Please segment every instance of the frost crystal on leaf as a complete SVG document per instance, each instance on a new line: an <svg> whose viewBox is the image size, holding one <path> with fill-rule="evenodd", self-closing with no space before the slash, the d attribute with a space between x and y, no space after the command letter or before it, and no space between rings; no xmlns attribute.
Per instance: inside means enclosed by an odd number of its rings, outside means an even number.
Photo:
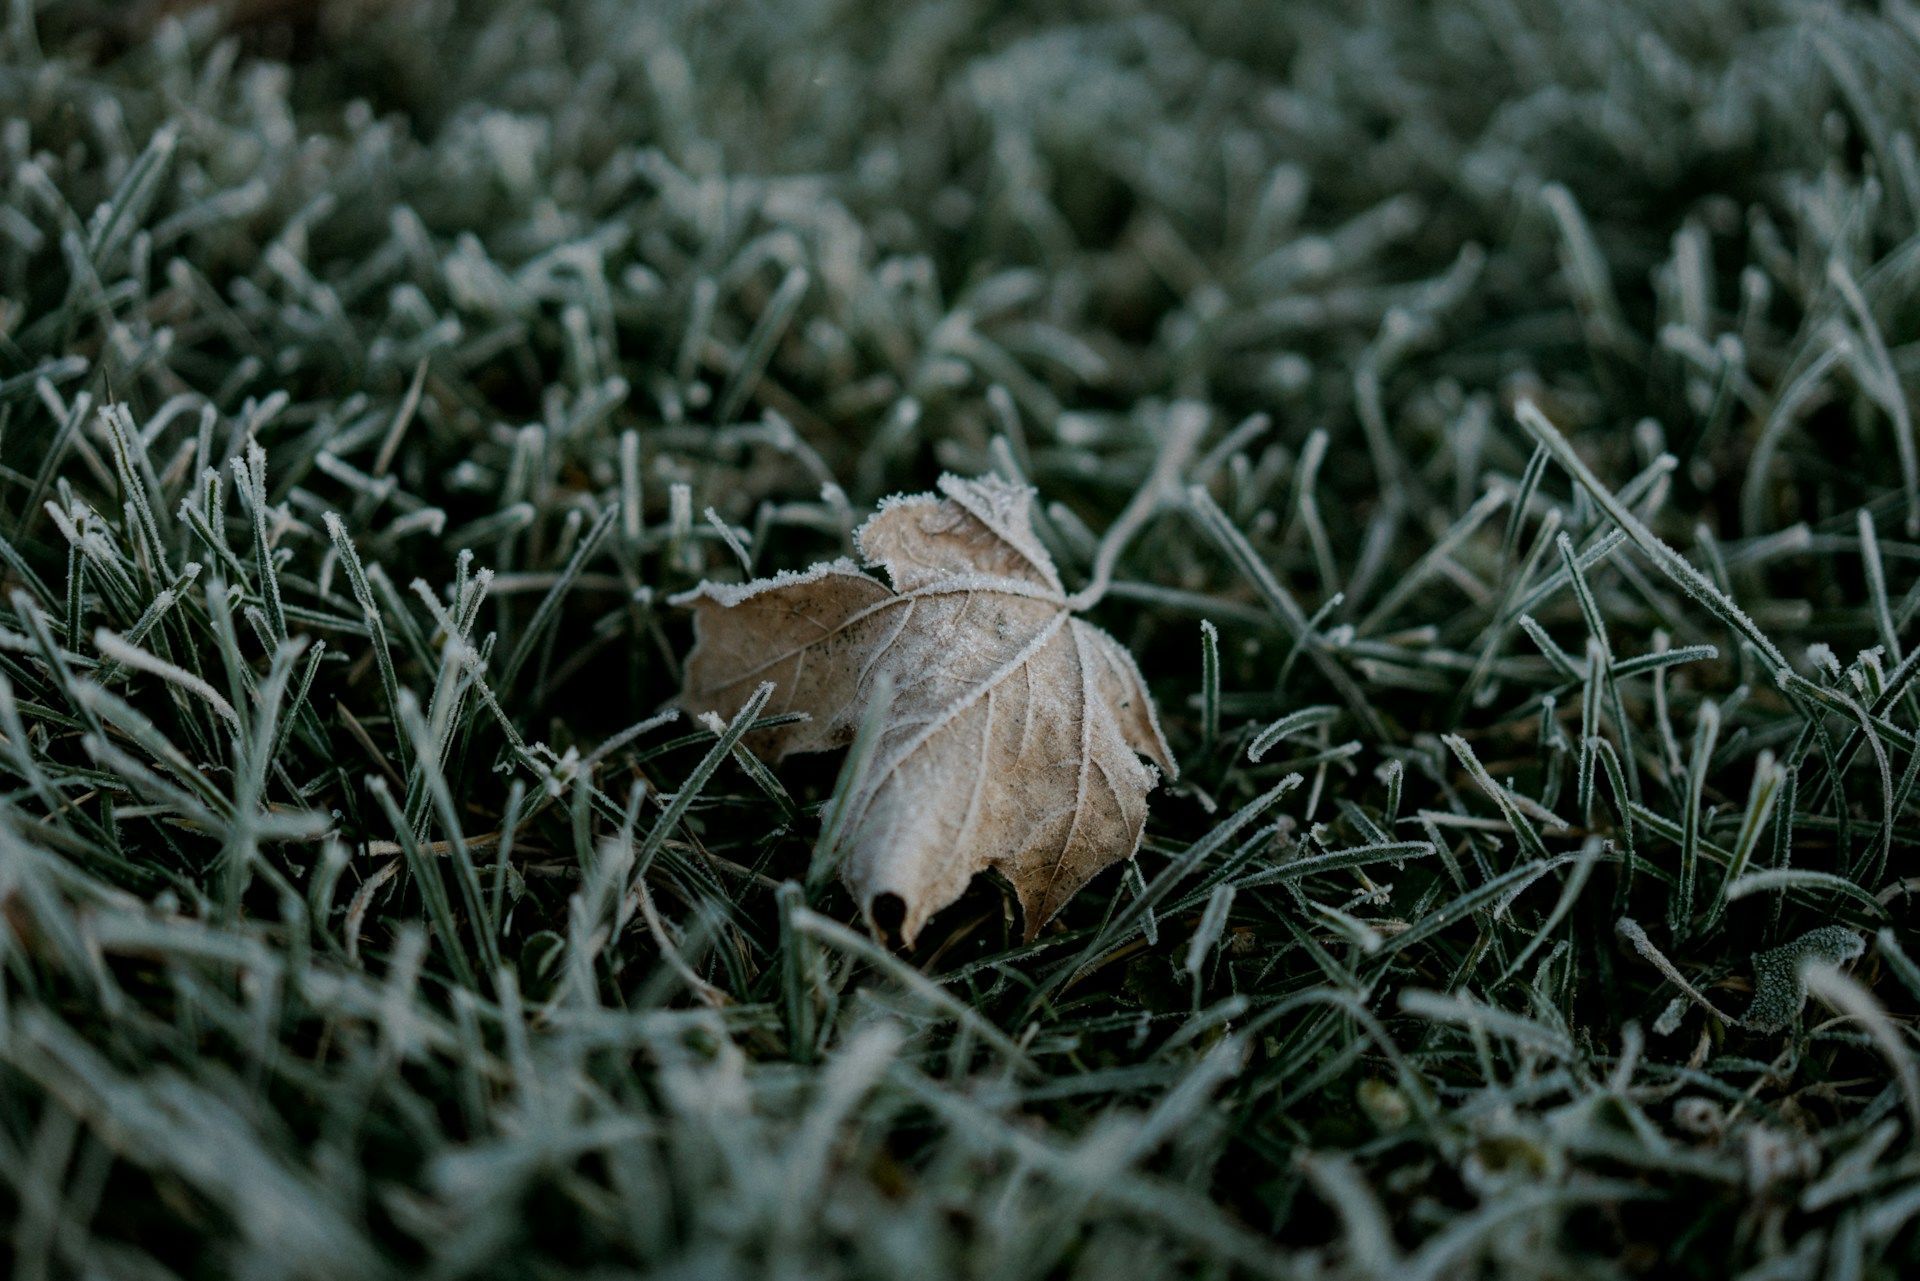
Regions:
<svg viewBox="0 0 1920 1281"><path fill-rule="evenodd" d="M1148 693L1131 656L1110 634L1074 615L1053 562L1031 528L1032 491L996 479L944 476L939 493L888 500L854 535L861 558L886 573L885 583L845 560L739 586L703 585L674 599L695 611L696 639L679 702L689 713L733 714L762 680L777 686L767 714L805 712L807 719L757 732L752 745L773 756L845 747L852 741L876 687L892 688L880 738L846 782L843 874L869 920L910 945L930 916L959 897L972 877L989 866L1008 878L1020 900L1030 939L1089 878L1137 851L1157 770L1176 771Z"/></svg>
<svg viewBox="0 0 1920 1281"><path fill-rule="evenodd" d="M1819 927L1788 943L1754 955L1755 993L1744 1020L1754 1028L1769 1032L1787 1026L1799 1014L1808 996L1805 968L1809 963L1839 964L1856 959L1864 952L1864 943L1858 934L1841 925Z"/></svg>

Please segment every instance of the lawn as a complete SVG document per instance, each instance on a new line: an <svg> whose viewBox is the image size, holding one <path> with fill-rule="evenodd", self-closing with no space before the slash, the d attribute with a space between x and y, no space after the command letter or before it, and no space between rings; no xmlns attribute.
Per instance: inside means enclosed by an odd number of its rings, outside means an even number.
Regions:
<svg viewBox="0 0 1920 1281"><path fill-rule="evenodd" d="M1904 0L891 0L11 0L0 8L0 1242L13 1278L1242 1278L1899 1277L1920 1268L1920 794L1920 431L1920 12ZM694 627L680 594L845 557L880 499L931 490L944 473L1032 487L1038 545L1142 673L1179 772L1158 780L1137 858L1099 874L1032 938L1012 882L984 874L904 945L844 882L843 804L861 754L759 752L793 718L678 708Z"/></svg>

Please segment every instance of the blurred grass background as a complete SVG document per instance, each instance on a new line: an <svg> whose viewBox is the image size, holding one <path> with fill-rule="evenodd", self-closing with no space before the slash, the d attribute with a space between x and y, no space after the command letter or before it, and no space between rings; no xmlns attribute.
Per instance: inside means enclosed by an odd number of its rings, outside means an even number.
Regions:
<svg viewBox="0 0 1920 1281"><path fill-rule="evenodd" d="M292 0L8 0L0 24L0 1213L13 1277L1114 1276L1897 1277L1915 1267L1920 1185L1913 945L1920 474L1909 395L1920 356L1920 10L1826 0L1199 2ZM1040 491L1048 546L1075 581L1176 417L1205 424L1183 497L1134 542L1098 618L1140 657L1184 773L1156 797L1145 849L1026 946L1006 887L983 880L903 955L871 942L812 850L838 761L799 757L768 772L738 740L666 715L690 632L670 593L837 555L870 503L952 471L1020 477Z"/></svg>

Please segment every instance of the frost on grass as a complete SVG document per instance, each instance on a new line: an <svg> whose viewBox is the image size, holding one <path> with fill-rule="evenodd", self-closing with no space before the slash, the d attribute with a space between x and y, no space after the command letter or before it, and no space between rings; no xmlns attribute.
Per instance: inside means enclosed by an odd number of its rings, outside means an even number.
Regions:
<svg viewBox="0 0 1920 1281"><path fill-rule="evenodd" d="M1027 3L637 5L618 0L139 4L36 0L0 6L0 1215L9 1277L757 1275L771 1258L805 1276L1900 1276L1920 1271L1912 849L1920 830L1913 250L1920 90L1911 17L1897 4ZM1014 886L978 876L899 953L872 940L841 859L936 659L876 676L841 708L797 708L767 672L728 692L719 721L670 716L698 615L831 590L878 605L969 576L950 623L1102 637L1160 732L1121 732L1119 778L1162 742L1182 771L1107 825L1126 864L1090 878L1030 942ZM956 561L944 522L972 494L983 539ZM1006 481L887 506L947 473ZM1080 742L1018 771L1079 779ZM891 530L894 574L850 559Z"/></svg>

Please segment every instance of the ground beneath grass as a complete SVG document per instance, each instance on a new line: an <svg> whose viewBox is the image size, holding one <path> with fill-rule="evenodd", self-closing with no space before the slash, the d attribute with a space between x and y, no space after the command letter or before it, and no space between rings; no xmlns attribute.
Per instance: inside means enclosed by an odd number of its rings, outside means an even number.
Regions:
<svg viewBox="0 0 1920 1281"><path fill-rule="evenodd" d="M1920 381L1920 20L1908 3L1643 0L677 2L13 0L0 15L0 1213L13 1278L712 1277L1896 1277L1920 1266L1920 984L1911 893L1920 882L1920 466L1910 393ZM1157 792L1138 860L1095 881L1030 944L1007 886L985 877L904 952L871 938L819 838L840 758L758 761L739 735L666 715L692 635L674 592L832 558L879 497L985 472L1032 484L1070 590L1176 427L1202 433L1166 500L1127 547L1096 618L1138 657L1183 772Z"/></svg>

